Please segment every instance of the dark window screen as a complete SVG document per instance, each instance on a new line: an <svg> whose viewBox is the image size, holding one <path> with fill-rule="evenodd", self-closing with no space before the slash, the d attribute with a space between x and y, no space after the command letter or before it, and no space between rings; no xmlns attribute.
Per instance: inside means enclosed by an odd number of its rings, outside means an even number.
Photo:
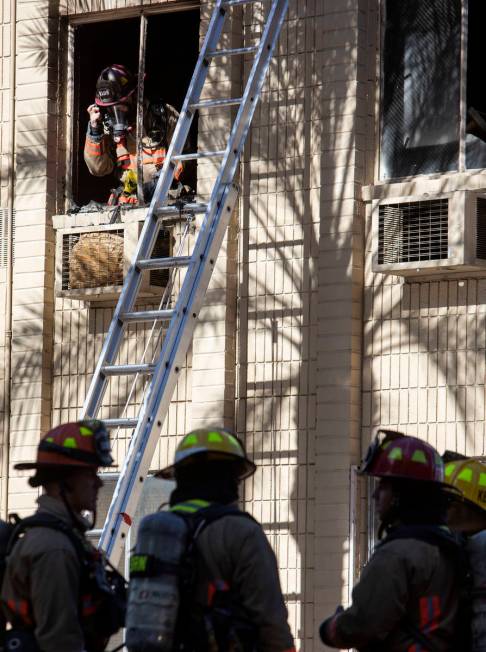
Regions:
<svg viewBox="0 0 486 652"><path fill-rule="evenodd" d="M461 0L386 0L386 21L383 59L384 73L382 137L381 150L381 178L391 178L454 170L458 168L459 137Z"/></svg>
<svg viewBox="0 0 486 652"><path fill-rule="evenodd" d="M467 52L467 108L466 131L466 168L470 169L479 168L486 168L486 86L484 82L484 64L485 34L484 29L486 17L486 2L482 0L468 0L468 29Z"/></svg>

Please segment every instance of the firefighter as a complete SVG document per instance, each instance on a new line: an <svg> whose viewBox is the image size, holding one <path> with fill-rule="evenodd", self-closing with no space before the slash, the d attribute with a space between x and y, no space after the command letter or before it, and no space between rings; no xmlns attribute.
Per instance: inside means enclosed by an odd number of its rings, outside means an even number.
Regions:
<svg viewBox="0 0 486 652"><path fill-rule="evenodd" d="M463 458L455 456L456 458L446 463L445 470L446 481L461 493L451 502L448 513L448 523L451 528L464 536L472 583L471 602L471 652L486 652L486 465L478 460Z"/></svg>
<svg viewBox="0 0 486 652"><path fill-rule="evenodd" d="M240 483L256 471L255 464L247 457L243 444L235 435L223 428L194 430L185 436L176 451L174 464L160 472L160 477L176 480L176 487L170 497L171 511L193 519L203 518L207 510L223 509L219 518L211 520L199 533L196 541L198 573L193 593L196 606L185 608L192 613L206 613L205 622L188 621L184 628L190 640L183 641L185 650L206 649L201 643L207 629L208 615L215 604L219 604L219 614L229 614L226 623L211 621L213 627L235 632L240 646L235 648L229 642L217 648L225 651L229 649L262 650L269 652L294 652L294 642L287 620L287 612L282 595L275 555L261 527L253 518L237 509ZM215 639L221 641L222 631L214 631ZM230 513L224 514L225 506Z"/></svg>
<svg viewBox="0 0 486 652"><path fill-rule="evenodd" d="M108 467L113 463L108 434L101 421L90 420L59 425L47 433L39 442L36 462L16 464L17 469L35 469L35 474L28 480L31 487L42 487L44 492L38 499L38 508L35 514L19 523L13 537L14 543L8 556L1 592L2 610L13 629L6 634L12 639L6 649L16 649L20 652L98 652L104 649L108 638L123 625L124 582L117 573L106 572L103 558L87 541L84 533L94 525L81 514L86 511L96 514L97 494L103 483L97 474L98 466Z"/></svg>
<svg viewBox="0 0 486 652"><path fill-rule="evenodd" d="M320 627L321 640L332 648L355 648L362 652L408 652L422 650L438 652L457 652L462 646L454 639L457 631L459 585L462 576L461 551L456 539L445 525L449 497L444 481L444 466L441 458L432 446L417 438L392 431L380 431L370 447L361 468L362 474L379 478L373 496L380 523L381 542L377 546L352 593L352 604L348 609L338 608L333 616L326 619Z"/></svg>
<svg viewBox="0 0 486 652"><path fill-rule="evenodd" d="M85 140L84 159L91 174L100 177L115 173L120 183L119 187L113 190L108 204L137 204L137 154L136 131L136 102L137 78L122 64L113 64L102 71L97 81L96 87L95 102L88 107L89 121ZM150 201L171 140L177 123L178 113L172 106L162 101L149 102L144 102L142 154L144 200ZM178 187L184 167L179 162L174 175L174 187Z"/></svg>

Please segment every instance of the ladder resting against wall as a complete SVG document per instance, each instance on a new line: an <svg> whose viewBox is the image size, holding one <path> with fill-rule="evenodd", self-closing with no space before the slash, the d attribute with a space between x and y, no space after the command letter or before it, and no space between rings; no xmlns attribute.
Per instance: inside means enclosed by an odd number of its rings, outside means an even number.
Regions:
<svg viewBox="0 0 486 652"><path fill-rule="evenodd" d="M257 4L258 0L217 0L155 192L146 216L142 232L105 340L81 414L81 418L95 418L99 414L103 397L111 378L124 375L147 378L143 400L136 418L123 417L104 420L108 427L126 429L133 432L100 539L100 544L113 564L117 564L123 552L127 533L139 500L177 380L193 335L195 325L227 227L237 199L238 189L234 181L240 157L288 6L288 0L272 0L260 41L256 46L233 49L218 48L224 24L233 6ZM161 223L169 217L179 215L179 208L168 205L168 194L178 162L204 158L220 159L221 163L207 204L185 204L185 214L200 213L204 215L191 255L184 255L181 246L177 255L165 258L151 258ZM199 109L221 108L225 106L239 106L230 131L225 150L184 153L184 148L195 112ZM200 100L211 62L214 58L250 54L255 54L242 97ZM166 269L170 271L185 268L185 275L173 308L169 307L172 286L168 288L157 310L135 311L142 273L147 270ZM163 337L159 351L151 362L142 361L134 364L116 364L128 325L134 323L152 323Z"/></svg>

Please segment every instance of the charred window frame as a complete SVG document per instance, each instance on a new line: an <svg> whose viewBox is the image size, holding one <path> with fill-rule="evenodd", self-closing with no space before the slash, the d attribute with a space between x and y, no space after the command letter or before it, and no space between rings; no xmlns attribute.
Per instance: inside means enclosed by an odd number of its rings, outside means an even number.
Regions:
<svg viewBox="0 0 486 652"><path fill-rule="evenodd" d="M395 179L424 174L486 169L486 88L483 78L483 28L486 18L486 3L481 0L382 0L381 116L380 179Z"/></svg>
<svg viewBox="0 0 486 652"><path fill-rule="evenodd" d="M88 204L91 200L106 204L110 189L119 185L115 174L99 177L90 174L84 161L83 152L88 119L87 107L93 103L97 78L102 69L114 63L123 63L136 75L140 69L145 69L144 97L152 100L160 98L180 110L192 75L199 51L199 28L200 18L199 4L191 0L171 4L164 8L144 8L143 14L139 10L111 13L107 15L88 15L73 19L69 26L67 90L68 123L65 195L67 209ZM196 182L196 166L185 170L189 177L183 181L195 189ZM147 28L146 48L140 48L141 26L145 20ZM189 138L192 143L197 143L197 116L192 125ZM173 56L181 51L181 37L184 41L182 56Z"/></svg>

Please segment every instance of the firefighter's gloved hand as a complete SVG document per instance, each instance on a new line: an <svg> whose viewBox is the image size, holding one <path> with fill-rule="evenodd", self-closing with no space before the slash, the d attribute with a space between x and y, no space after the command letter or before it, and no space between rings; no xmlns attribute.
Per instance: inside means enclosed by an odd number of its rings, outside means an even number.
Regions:
<svg viewBox="0 0 486 652"><path fill-rule="evenodd" d="M333 615L325 620L321 625L319 631L320 637L323 643L331 647L341 647L337 644L335 634L335 625L337 617L344 611L343 605L339 605Z"/></svg>
<svg viewBox="0 0 486 652"><path fill-rule="evenodd" d="M96 130L101 128L101 113L99 107L95 104L91 104L87 109L89 116L92 129L96 131Z"/></svg>

